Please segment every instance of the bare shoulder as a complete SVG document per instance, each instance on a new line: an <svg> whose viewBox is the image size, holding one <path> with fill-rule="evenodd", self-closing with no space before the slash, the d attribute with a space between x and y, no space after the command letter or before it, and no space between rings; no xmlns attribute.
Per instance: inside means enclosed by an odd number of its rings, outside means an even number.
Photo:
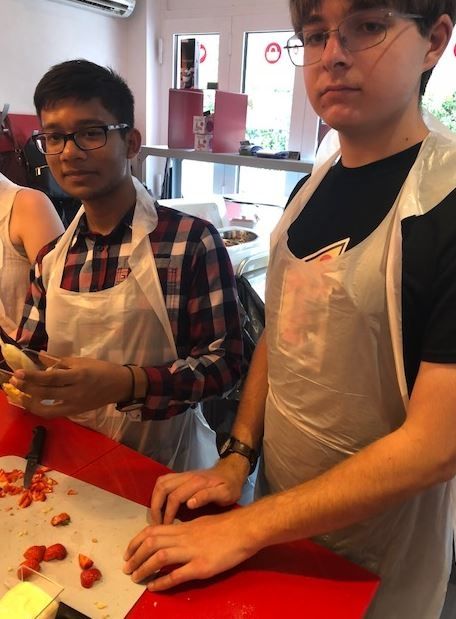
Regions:
<svg viewBox="0 0 456 619"><path fill-rule="evenodd" d="M22 188L17 194L13 204L9 230L11 242L17 246L22 244L31 263L35 260L37 252L45 245L63 233L64 227L58 214L49 198L42 192L29 188Z"/></svg>
<svg viewBox="0 0 456 619"><path fill-rule="evenodd" d="M57 214L53 205L49 198L43 192L30 188L26 187L19 190L16 196L13 207L19 216L23 214L28 215L39 212L44 215L49 212L52 216Z"/></svg>

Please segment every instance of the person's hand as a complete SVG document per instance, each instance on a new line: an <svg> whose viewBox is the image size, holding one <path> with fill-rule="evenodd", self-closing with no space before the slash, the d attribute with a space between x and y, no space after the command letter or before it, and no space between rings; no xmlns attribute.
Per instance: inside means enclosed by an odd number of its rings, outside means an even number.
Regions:
<svg viewBox="0 0 456 619"><path fill-rule="evenodd" d="M61 359L58 365L45 371L33 371L17 370L9 382L30 397L24 400L24 404L28 410L38 415L49 418L64 416L75 415L103 406L109 403L125 400L131 388L131 378L129 370L123 366L103 361L87 358L72 357Z"/></svg>
<svg viewBox="0 0 456 619"><path fill-rule="evenodd" d="M238 501L241 495L242 488L249 471L249 464L246 458L237 454L232 454L224 459L219 461L213 468L166 475L159 477L154 488L151 500L151 515L153 524L169 524L173 522L179 508L184 502L189 509L195 509L212 502L222 506L230 505Z"/></svg>
<svg viewBox="0 0 456 619"><path fill-rule="evenodd" d="M252 556L261 548L255 534L255 519L250 517L249 507L214 516L205 516L188 522L171 525L148 526L132 539L124 555L125 563L124 572L131 575L133 581L139 582L152 577L152 581L147 584L148 590L161 591L194 579L205 579L231 568ZM158 570L163 570L163 575L157 574Z"/></svg>

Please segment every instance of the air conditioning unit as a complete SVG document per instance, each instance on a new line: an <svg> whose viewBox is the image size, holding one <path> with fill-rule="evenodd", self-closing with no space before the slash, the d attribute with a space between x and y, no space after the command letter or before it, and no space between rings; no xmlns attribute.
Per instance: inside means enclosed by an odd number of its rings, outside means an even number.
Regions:
<svg viewBox="0 0 456 619"><path fill-rule="evenodd" d="M88 9L104 15L125 18L131 15L135 7L136 0L51 0L51 1L76 7Z"/></svg>

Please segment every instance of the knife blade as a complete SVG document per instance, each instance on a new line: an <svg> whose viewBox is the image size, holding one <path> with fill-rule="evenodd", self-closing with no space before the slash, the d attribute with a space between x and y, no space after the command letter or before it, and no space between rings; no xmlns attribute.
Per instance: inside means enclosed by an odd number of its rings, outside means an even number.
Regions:
<svg viewBox="0 0 456 619"><path fill-rule="evenodd" d="M26 457L27 463L24 475L24 488L29 488L34 474L39 463L40 463L46 434L46 430L44 426L38 425L33 430L33 436L29 452Z"/></svg>

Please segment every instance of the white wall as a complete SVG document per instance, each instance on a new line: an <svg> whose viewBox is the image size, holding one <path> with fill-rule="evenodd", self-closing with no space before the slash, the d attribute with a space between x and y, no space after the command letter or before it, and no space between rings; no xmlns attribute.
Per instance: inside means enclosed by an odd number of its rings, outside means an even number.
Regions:
<svg viewBox="0 0 456 619"><path fill-rule="evenodd" d="M253 13L258 15L263 13L269 9L282 9L289 15L288 0L209 0L175 0L166 0L166 9L170 15L174 13L180 17L185 14L189 16L212 16L215 14L232 16L232 15Z"/></svg>
<svg viewBox="0 0 456 619"><path fill-rule="evenodd" d="M156 143L159 135L159 94L161 87L161 75L158 54L158 41L160 33L162 14L162 0L137 0L135 10L130 18L126 19L128 30L127 40L123 58L126 63L125 77L135 96L135 108L136 124L142 135L142 143Z"/></svg>
<svg viewBox="0 0 456 619"><path fill-rule="evenodd" d="M33 94L36 84L42 76L52 65L68 59L82 57L104 65L109 65L124 76L127 72L128 64L125 52L128 34L128 19L113 18L45 0L1 0L0 71L0 106L8 102L12 113L33 113Z"/></svg>
<svg viewBox="0 0 456 619"><path fill-rule="evenodd" d="M136 9L131 17L124 19L105 16L80 8L43 0L1 0L0 75L0 107L5 103L9 103L11 113L33 113L33 92L40 78L54 64L73 58L83 57L102 65L111 66L126 79L134 94L136 105L136 124L143 136L143 143L157 142L159 125L158 106L158 94L160 87L159 65L157 59L157 47L162 9L162 0L137 0Z"/></svg>
<svg viewBox="0 0 456 619"><path fill-rule="evenodd" d="M160 94L163 89L167 90L170 84L165 84L159 62L158 47L163 23L170 19L185 17L218 16L257 13L269 8L288 12L288 0L209 0L210 8L207 0L138 0L132 16L126 19L108 17L82 9L44 0L0 0L1 6L0 66L0 106L8 102L12 113L33 113L33 92L38 81L52 65L68 59L83 57L103 65L110 65L125 78L133 91L136 103L136 123L143 136L143 143L158 143L160 134L161 102Z"/></svg>

